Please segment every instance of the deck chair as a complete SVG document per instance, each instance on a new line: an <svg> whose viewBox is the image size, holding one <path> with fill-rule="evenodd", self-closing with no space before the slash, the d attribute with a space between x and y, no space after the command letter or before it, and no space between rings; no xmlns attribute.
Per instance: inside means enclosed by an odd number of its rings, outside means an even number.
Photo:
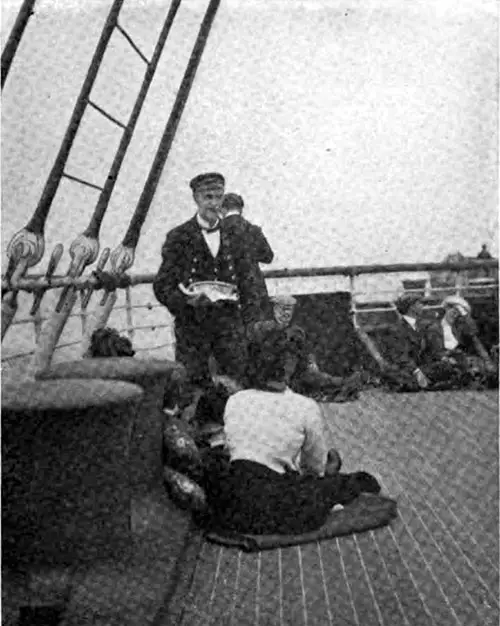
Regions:
<svg viewBox="0 0 500 626"><path fill-rule="evenodd" d="M398 313L396 308L392 302L373 302L358 304L353 301L353 325L359 338L379 367L381 371L385 370L389 364L388 355L384 347L384 336L398 321Z"/></svg>

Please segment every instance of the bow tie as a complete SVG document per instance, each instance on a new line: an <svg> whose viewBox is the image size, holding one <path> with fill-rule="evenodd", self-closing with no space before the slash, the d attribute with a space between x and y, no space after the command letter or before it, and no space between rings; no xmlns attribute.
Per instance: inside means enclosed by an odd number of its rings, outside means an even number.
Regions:
<svg viewBox="0 0 500 626"><path fill-rule="evenodd" d="M211 227L200 226L203 231L207 233L211 233L220 230L220 221L217 221L215 225Z"/></svg>

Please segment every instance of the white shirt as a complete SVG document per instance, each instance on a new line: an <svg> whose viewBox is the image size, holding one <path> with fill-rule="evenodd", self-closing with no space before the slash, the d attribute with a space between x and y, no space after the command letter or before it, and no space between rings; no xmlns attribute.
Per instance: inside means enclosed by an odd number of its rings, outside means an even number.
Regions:
<svg viewBox="0 0 500 626"><path fill-rule="evenodd" d="M197 220L202 229L202 234L213 257L216 258L220 248L220 230L216 230L208 233L206 229L211 228L207 221L202 218L197 213Z"/></svg>
<svg viewBox="0 0 500 626"><path fill-rule="evenodd" d="M327 459L328 447L323 416L319 406L314 400L295 393L288 388L282 392L271 392L250 389L238 392L229 398L225 409L224 420L227 445L232 460L248 460L262 464L281 474L285 473L286 467L299 472L302 466L307 467L323 477Z"/></svg>
<svg viewBox="0 0 500 626"><path fill-rule="evenodd" d="M403 319L414 329L412 330L416 330L416 319L412 317L403 315Z"/></svg>
<svg viewBox="0 0 500 626"><path fill-rule="evenodd" d="M452 350L456 348L459 343L454 334L451 326L444 317L441 321L442 329L443 329L444 345L446 350Z"/></svg>

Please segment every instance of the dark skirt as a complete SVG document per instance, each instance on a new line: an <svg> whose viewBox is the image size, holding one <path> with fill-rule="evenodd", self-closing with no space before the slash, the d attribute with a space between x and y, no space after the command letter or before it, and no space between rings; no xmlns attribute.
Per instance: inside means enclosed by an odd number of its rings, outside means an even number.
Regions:
<svg viewBox="0 0 500 626"><path fill-rule="evenodd" d="M209 525L213 528L249 534L299 534L316 530L324 524L334 504L346 504L352 501L363 491L376 493L381 490L375 478L363 472L352 474L338 473L334 476L319 477L314 475L301 475L295 472L280 474L263 465L251 461L239 460L229 463L222 458L213 457L208 468L205 485L210 511Z"/></svg>

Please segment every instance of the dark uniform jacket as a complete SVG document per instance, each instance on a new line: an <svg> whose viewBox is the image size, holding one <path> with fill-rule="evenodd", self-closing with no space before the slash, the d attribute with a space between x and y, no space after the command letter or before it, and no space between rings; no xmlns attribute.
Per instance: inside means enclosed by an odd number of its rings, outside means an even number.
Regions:
<svg viewBox="0 0 500 626"><path fill-rule="evenodd" d="M246 278L243 286L242 299L244 320L247 325L263 319L272 319L272 307L270 302L266 285L259 263L271 263L274 258L274 254L261 228L253 224L237 213L224 218L223 227L231 243L231 251L238 267Z"/></svg>
<svg viewBox="0 0 500 626"><path fill-rule="evenodd" d="M405 369L413 371L418 367L420 368L430 366L443 358L448 352L445 347L443 330L440 320L417 320L416 331L402 318L397 328L390 335L389 342L389 350L392 362ZM474 352L474 338L476 334L476 328L472 319L463 317L457 319L452 330L458 342L456 349L466 352Z"/></svg>
<svg viewBox="0 0 500 626"><path fill-rule="evenodd" d="M234 214L226 217L224 221L224 225L228 233L233 237L242 237L245 241L247 251L255 262L268 264L272 262L274 254L261 228L251 223L242 216L238 214Z"/></svg>
<svg viewBox="0 0 500 626"><path fill-rule="evenodd" d="M434 360L439 359L444 355L444 343L439 344L440 325L436 321L418 320L415 329L402 317L386 336L386 351L385 358L392 364L409 373L430 363Z"/></svg>
<svg viewBox="0 0 500 626"><path fill-rule="evenodd" d="M221 230L219 251L215 260L207 244L195 216L169 232L162 249L162 262L153 284L154 293L159 302L163 304L175 318L176 326L188 327L203 324L203 318L223 318L227 320L236 317L236 307L243 313L252 306L252 301L260 298L260 294L254 294L255 287L247 280L245 258L241 255L233 256L235 245L223 224ZM187 288L191 282L218 280L236 285L240 296L240 306L231 303L199 308L187 304L187 297L178 288L179 283L183 283Z"/></svg>

